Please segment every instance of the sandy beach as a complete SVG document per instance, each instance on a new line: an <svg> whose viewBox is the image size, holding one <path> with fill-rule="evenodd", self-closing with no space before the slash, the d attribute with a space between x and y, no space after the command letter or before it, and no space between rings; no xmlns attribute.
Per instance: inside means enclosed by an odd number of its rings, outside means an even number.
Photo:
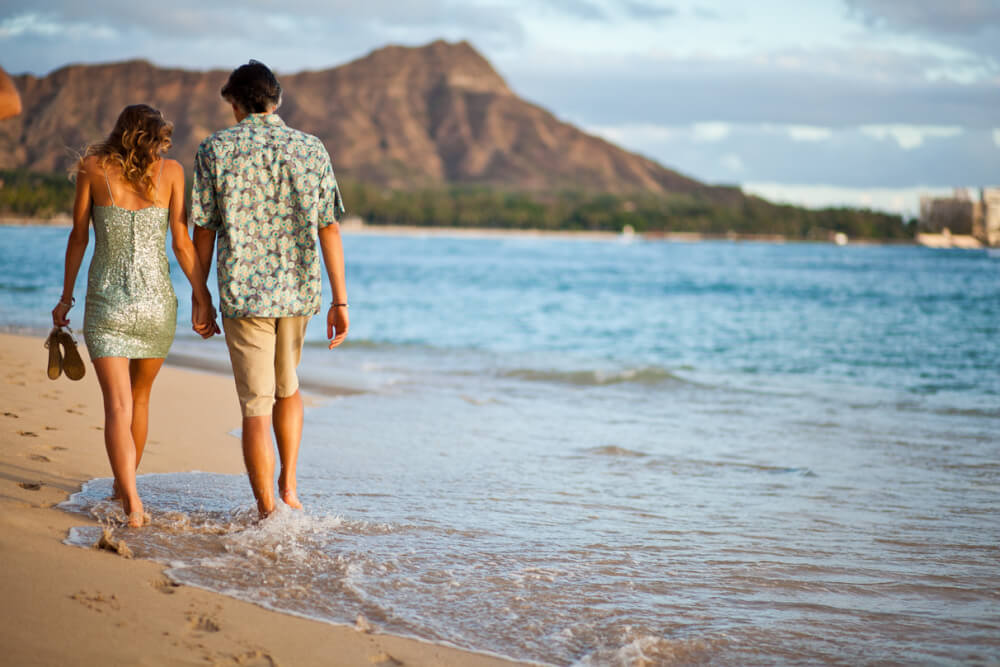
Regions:
<svg viewBox="0 0 1000 667"><path fill-rule="evenodd" d="M0 621L0 643L4 648L4 663L15 665L484 665L515 664L504 660L413 640L317 622L273 612L229 597L172 583L156 562L128 559L105 550L88 550L62 544L70 527L89 524L87 519L55 508L89 479L111 475L102 438L103 414L100 391L90 363L83 381L49 380L45 374L46 353L39 338L2 334L0 338L0 403L0 485L0 546L5 566L0 577L0 593L6 602ZM239 442L228 433L239 426L239 411L228 376L164 366L152 393L149 440L140 473L191 471L243 473Z"/></svg>

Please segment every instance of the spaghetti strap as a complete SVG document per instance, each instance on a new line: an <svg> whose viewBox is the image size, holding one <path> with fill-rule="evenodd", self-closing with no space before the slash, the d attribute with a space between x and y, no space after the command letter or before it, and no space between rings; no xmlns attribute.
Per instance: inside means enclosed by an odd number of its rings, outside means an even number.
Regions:
<svg viewBox="0 0 1000 667"><path fill-rule="evenodd" d="M161 166L159 171L157 180L155 188L156 193L158 196L159 187L165 162L165 158L161 158Z"/></svg>
<svg viewBox="0 0 1000 667"><path fill-rule="evenodd" d="M107 170L105 167L104 173L106 184L109 196L111 200L112 206L116 206L116 204L111 190L110 183L108 177Z"/></svg>

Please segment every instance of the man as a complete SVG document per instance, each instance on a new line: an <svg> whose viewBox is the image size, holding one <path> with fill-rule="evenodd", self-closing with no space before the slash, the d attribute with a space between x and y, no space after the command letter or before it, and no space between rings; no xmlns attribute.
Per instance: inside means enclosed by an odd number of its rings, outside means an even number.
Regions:
<svg viewBox="0 0 1000 667"><path fill-rule="evenodd" d="M201 143L195 159L191 216L196 225L194 239L202 265L208 267L218 237L217 269L223 325L242 412L242 444L245 463L260 515L265 517L275 510L274 477L275 460L271 435L272 422L281 466L277 487L281 500L292 508L302 509L297 494L296 467L303 422L303 408L296 375L308 319L320 311L322 280L316 244L317 235L334 297L327 313L327 333L331 350L344 340L349 326L343 252L337 217L344 209L328 154L319 138L288 127L275 112L281 101L281 88L273 73L263 64L253 60L233 71L220 94L231 106L237 124L217 132Z"/></svg>

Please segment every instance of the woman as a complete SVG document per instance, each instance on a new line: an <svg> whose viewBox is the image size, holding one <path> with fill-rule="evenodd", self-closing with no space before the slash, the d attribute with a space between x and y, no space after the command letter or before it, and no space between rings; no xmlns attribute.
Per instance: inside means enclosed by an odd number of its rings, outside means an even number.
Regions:
<svg viewBox="0 0 1000 667"><path fill-rule="evenodd" d="M52 312L54 326L67 326L77 276L89 239L89 223L93 219L96 244L89 271L83 334L103 395L105 414L104 440L114 476L115 497L121 500L129 526L138 527L148 521L136 488L136 473L146 441L150 390L175 335L177 301L170 279L164 240L169 225L174 253L193 290L193 319L196 331L207 338L218 331L205 276L188 233L184 196L184 170L178 162L162 157L171 145L172 126L159 111L144 104L125 107L106 141L90 146L77 168L73 223L67 246L62 297Z"/></svg>

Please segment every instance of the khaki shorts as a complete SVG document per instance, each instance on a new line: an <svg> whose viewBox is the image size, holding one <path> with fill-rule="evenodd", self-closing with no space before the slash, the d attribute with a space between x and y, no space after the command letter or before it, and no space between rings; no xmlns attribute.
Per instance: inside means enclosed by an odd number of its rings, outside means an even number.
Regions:
<svg viewBox="0 0 1000 667"><path fill-rule="evenodd" d="M300 359L306 329L310 316L274 318L223 318L223 325L243 417L271 415L275 399L291 396L298 390L299 384L296 372Z"/></svg>

